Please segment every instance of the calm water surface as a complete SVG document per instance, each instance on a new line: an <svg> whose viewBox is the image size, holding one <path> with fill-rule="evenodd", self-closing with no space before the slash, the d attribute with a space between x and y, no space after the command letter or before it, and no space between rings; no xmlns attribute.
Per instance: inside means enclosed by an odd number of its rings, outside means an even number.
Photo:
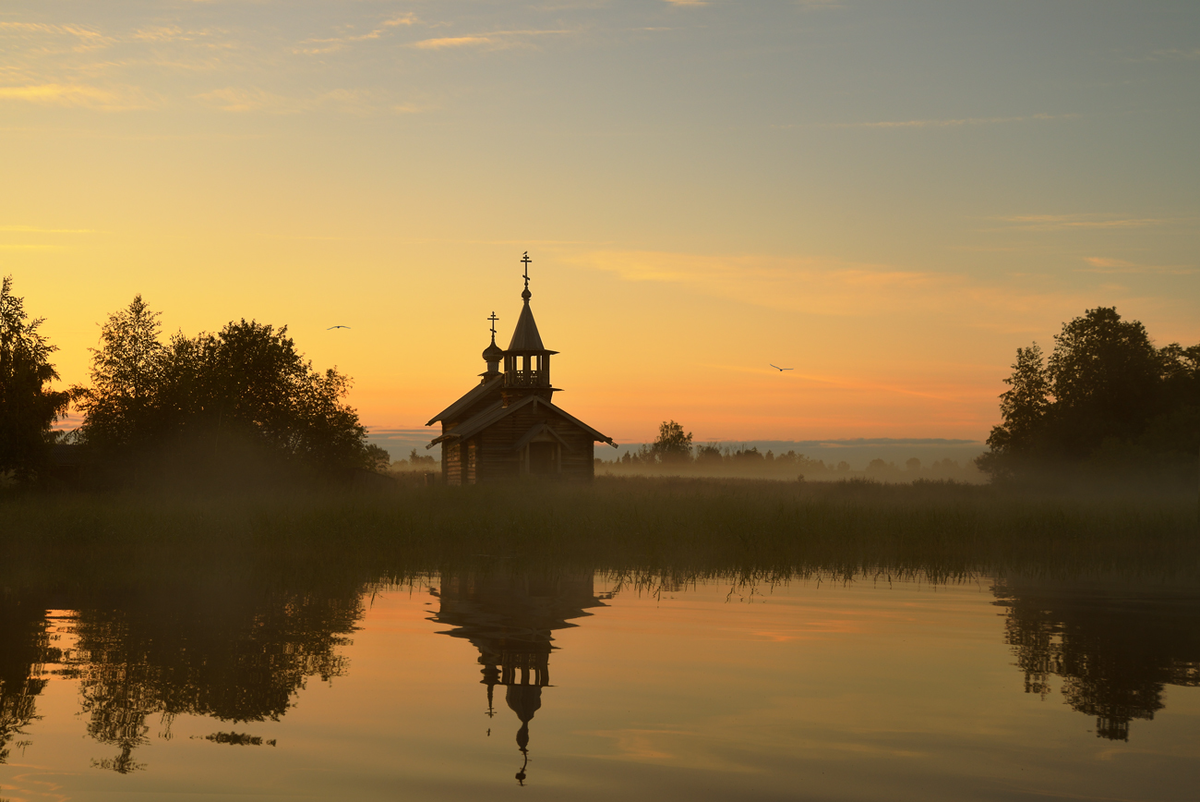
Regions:
<svg viewBox="0 0 1200 802"><path fill-rule="evenodd" d="M1044 799L1195 800L1200 786L1200 592L1193 588L986 578L950 585L868 578L853 581L635 583L605 574L565 573L538 576L430 575L404 586L278 589L248 595L217 588L186 588L168 598L129 591L39 594L6 591L0 599L0 798L6 800L199 799L236 795L256 799L614 799Z"/></svg>

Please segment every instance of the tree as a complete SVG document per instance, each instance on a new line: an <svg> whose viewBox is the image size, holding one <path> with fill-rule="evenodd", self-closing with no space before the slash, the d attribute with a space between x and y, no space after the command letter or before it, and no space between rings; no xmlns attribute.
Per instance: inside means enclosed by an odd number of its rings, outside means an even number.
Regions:
<svg viewBox="0 0 1200 802"><path fill-rule="evenodd" d="M334 369L318 373L296 348L286 329L243 319L214 334L203 334L194 339L174 338L161 392L161 405L175 437L192 446L198 441L217 454L233 458L248 454L276 465L323 472L354 468L370 468L379 458L367 448L365 428L359 423L357 413L343 402L352 382Z"/></svg>
<svg viewBox="0 0 1200 802"><path fill-rule="evenodd" d="M666 463L670 462L674 463L691 461L692 433L685 433L682 426L673 420L661 422L658 439L651 445L651 451L658 461Z"/></svg>
<svg viewBox="0 0 1200 802"><path fill-rule="evenodd" d="M205 333L191 339L177 333L166 347L160 343L158 316L137 296L127 309L110 316L101 333L101 347L93 350L92 388L75 388L75 397L86 418L80 432L95 462L105 466L107 473L128 478L138 474L236 484L243 481L338 472L353 468L371 469L380 465L382 450L371 451L356 412L344 403L351 380L333 369L318 373L296 348L285 327L279 329L253 321L231 322L217 334Z"/></svg>
<svg viewBox="0 0 1200 802"><path fill-rule="evenodd" d="M48 357L58 348L50 344L37 330L45 319L39 318L28 321L23 306L23 299L12 294L12 276L5 276L0 284L0 475L11 471L18 480L28 480L47 464L51 425L67 410L69 396L65 391L52 391L48 385L59 377Z"/></svg>
<svg viewBox="0 0 1200 802"><path fill-rule="evenodd" d="M1036 454L1047 410L1050 405L1050 381L1045 369L1042 351L1035 341L1029 348L1018 348L1012 375L1003 381L1011 387L1000 396L1000 407L1003 423L993 428L987 440L990 451L978 459L980 469L998 475L1010 475L1014 465L1027 460Z"/></svg>
<svg viewBox="0 0 1200 802"><path fill-rule="evenodd" d="M126 308L111 315L101 328L99 349L91 349L93 363L90 373L93 387L72 387L73 400L85 416L79 434L82 442L108 459L128 460L151 446L161 432L156 408L169 353L159 340L160 333L159 312L151 311L139 293Z"/></svg>
<svg viewBox="0 0 1200 802"><path fill-rule="evenodd" d="M1055 349L1048 361L1046 374L1054 397L1052 427L1053 437L1062 453L1071 458L1085 458L1108 437L1125 439L1138 436L1154 411L1162 383L1162 362L1142 324L1136 321L1122 321L1115 308L1096 308L1064 325L1061 333L1055 337Z"/></svg>
<svg viewBox="0 0 1200 802"><path fill-rule="evenodd" d="M1092 468L1166 472L1182 475L1194 470L1196 449L1200 446L1200 346L1184 348L1175 343L1156 350L1142 323L1122 320L1114 308L1100 307L1065 324L1045 365L1038 345L1018 351L1012 374L1006 381L1011 388L1000 396L1002 423L993 429L987 441L991 450L976 460L979 468L997 477L1007 477L1050 466L1060 470L1088 466Z"/></svg>

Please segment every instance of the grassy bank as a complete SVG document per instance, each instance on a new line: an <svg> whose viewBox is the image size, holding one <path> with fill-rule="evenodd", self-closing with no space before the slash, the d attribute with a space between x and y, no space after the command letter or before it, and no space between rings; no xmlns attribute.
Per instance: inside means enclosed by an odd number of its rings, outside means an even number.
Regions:
<svg viewBox="0 0 1200 802"><path fill-rule="evenodd" d="M870 572L956 577L978 572L1007 572L1052 576L1135 574L1200 578L1200 543L1196 494L1099 492L1059 495L948 483L887 485L864 482L813 483L601 476L592 486L518 484L495 487L400 487L391 492L250 495L201 498L179 496L11 495L1 498L0 581L21 584L70 564L73 575L120 582L139 575L164 578L204 566L230 576L336 575L370 582L448 568L480 567L529 568L568 566L598 570L672 572L685 575L830 573L847 576Z"/></svg>

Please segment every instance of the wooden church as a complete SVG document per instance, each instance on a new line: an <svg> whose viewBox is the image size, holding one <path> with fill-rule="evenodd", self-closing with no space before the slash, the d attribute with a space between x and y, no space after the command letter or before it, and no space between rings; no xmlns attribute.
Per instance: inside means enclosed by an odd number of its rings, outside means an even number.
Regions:
<svg viewBox="0 0 1200 802"><path fill-rule="evenodd" d="M550 384L550 358L557 353L544 347L531 309L528 270L530 261L527 252L521 261L525 264L523 306L508 348L502 351L495 342L495 317L492 313L491 343L481 354L487 366L479 384L429 421L427 425L442 423L442 433L426 447L442 446L442 480L449 485L463 485L532 476L545 476L573 480L591 480L594 475L594 443L600 442L615 446L611 439L566 412L551 401L556 388Z"/></svg>

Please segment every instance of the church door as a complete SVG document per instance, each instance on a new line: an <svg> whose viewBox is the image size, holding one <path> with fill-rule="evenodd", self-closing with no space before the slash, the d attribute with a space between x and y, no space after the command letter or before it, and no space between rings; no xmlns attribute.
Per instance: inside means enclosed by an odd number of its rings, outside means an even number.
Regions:
<svg viewBox="0 0 1200 802"><path fill-rule="evenodd" d="M529 446L529 470L531 474L539 475L550 474L557 472L557 456L558 444L554 442L531 442Z"/></svg>

